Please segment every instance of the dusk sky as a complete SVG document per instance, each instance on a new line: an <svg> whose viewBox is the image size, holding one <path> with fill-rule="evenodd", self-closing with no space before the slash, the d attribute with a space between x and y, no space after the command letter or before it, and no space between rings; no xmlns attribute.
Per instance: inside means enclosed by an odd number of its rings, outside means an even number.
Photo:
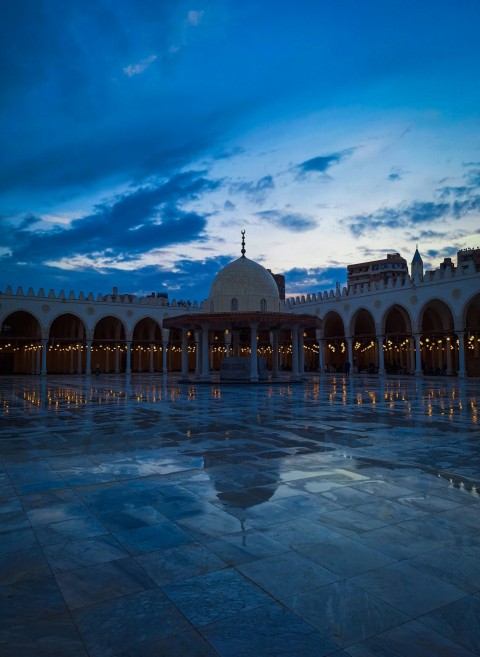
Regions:
<svg viewBox="0 0 480 657"><path fill-rule="evenodd" d="M0 290L22 288L109 293L114 286L122 293L168 292L170 299L200 301L208 296L211 280L223 265L240 256L242 228L246 230L246 256L287 277L287 296L317 292L346 282L346 265L400 251L410 264L417 243L427 268L465 247L480 246L480 2L476 0L305 0L289 1L234 0L14 0L2 3L0 27Z"/></svg>

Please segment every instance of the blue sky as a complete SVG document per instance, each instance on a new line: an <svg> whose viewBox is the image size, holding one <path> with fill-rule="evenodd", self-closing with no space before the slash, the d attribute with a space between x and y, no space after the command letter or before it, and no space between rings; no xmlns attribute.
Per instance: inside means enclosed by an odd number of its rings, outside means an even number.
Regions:
<svg viewBox="0 0 480 657"><path fill-rule="evenodd" d="M3 4L0 37L0 285L108 293L114 286L126 293L168 292L170 299L206 299L213 276L225 264L240 254L240 230L246 229L247 255L275 272L286 274L288 295L320 291L345 282L347 264L400 252L410 263L417 243L427 267L462 248L480 246L480 38L480 3L476 0L383 0L211 1L123 0L17 0Z"/></svg>

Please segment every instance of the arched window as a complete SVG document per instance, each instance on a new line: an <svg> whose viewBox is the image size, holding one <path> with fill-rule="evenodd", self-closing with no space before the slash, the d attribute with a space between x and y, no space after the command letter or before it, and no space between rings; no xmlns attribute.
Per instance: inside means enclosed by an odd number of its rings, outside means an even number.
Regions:
<svg viewBox="0 0 480 657"><path fill-rule="evenodd" d="M231 311L237 311L238 309L238 301L236 298L232 298L231 301Z"/></svg>
<svg viewBox="0 0 480 657"><path fill-rule="evenodd" d="M266 299L262 298L260 304L260 310L262 311L266 311L267 309L267 303Z"/></svg>

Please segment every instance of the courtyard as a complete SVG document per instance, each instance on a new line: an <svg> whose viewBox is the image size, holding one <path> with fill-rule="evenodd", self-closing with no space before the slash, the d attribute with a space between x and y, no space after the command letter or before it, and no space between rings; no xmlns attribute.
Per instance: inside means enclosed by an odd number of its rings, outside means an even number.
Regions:
<svg viewBox="0 0 480 657"><path fill-rule="evenodd" d="M236 385L181 383L174 374L99 375L81 375L0 377L0 607L0 654L9 657L320 657L422 657L426 655L464 657L480 654L480 437L479 424L480 380L449 378L308 376L303 383Z"/></svg>

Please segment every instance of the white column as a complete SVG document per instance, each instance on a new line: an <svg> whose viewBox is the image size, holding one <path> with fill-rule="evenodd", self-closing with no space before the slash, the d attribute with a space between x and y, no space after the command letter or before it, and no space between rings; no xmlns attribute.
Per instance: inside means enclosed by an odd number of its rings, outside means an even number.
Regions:
<svg viewBox="0 0 480 657"><path fill-rule="evenodd" d="M348 337L346 338L347 342L347 354L348 362L350 363L349 374L353 373L353 339L352 337Z"/></svg>
<svg viewBox="0 0 480 657"><path fill-rule="evenodd" d="M126 343L126 374L131 374L131 341L127 340Z"/></svg>
<svg viewBox="0 0 480 657"><path fill-rule="evenodd" d="M234 350L234 357L239 357L240 355L240 332L239 330L235 330L234 332L233 330Z"/></svg>
<svg viewBox="0 0 480 657"><path fill-rule="evenodd" d="M181 361L181 365L182 377L188 377L188 331L186 327L182 327L182 346Z"/></svg>
<svg viewBox="0 0 480 657"><path fill-rule="evenodd" d="M299 366L298 361L298 326L294 326L291 330L292 344L292 375L294 378L298 377L298 370Z"/></svg>
<svg viewBox="0 0 480 657"><path fill-rule="evenodd" d="M111 349L107 348L105 350L105 373L109 373L109 362L110 350Z"/></svg>
<svg viewBox="0 0 480 657"><path fill-rule="evenodd" d="M279 333L278 329L270 331L270 339L272 350L272 377L274 378L278 377L279 369Z"/></svg>
<svg viewBox="0 0 480 657"><path fill-rule="evenodd" d="M409 339L408 362L408 369L410 374L414 374L415 372L415 338L411 336Z"/></svg>
<svg viewBox="0 0 480 657"><path fill-rule="evenodd" d="M378 374L381 375L385 375L384 351L383 348L383 338L381 335L377 335L378 353Z"/></svg>
<svg viewBox="0 0 480 657"><path fill-rule="evenodd" d="M170 329L162 328L162 352L163 360L162 369L162 373L166 374L168 370L167 365L167 357L168 353L167 351L169 336Z"/></svg>
<svg viewBox="0 0 480 657"><path fill-rule="evenodd" d="M232 340L232 335L230 331L226 330L224 335L226 351L226 358L230 358L230 348Z"/></svg>
<svg viewBox="0 0 480 657"><path fill-rule="evenodd" d="M258 381L259 378L258 373L258 368L257 345L257 324L252 323L250 326L250 341L251 345L250 378L251 381Z"/></svg>
<svg viewBox="0 0 480 657"><path fill-rule="evenodd" d="M152 373L154 372L154 345L152 344L150 344L149 349L149 372Z"/></svg>
<svg viewBox="0 0 480 657"><path fill-rule="evenodd" d="M458 339L459 344L458 347L458 367L457 376L462 378L466 376L466 363L465 358L464 335L464 331L458 331L456 332Z"/></svg>
<svg viewBox="0 0 480 657"><path fill-rule="evenodd" d="M43 376L47 374L47 349L48 339L42 339L42 349L41 370L41 375L44 375Z"/></svg>
<svg viewBox="0 0 480 657"><path fill-rule="evenodd" d="M195 372L196 376L201 376L201 343L198 329L194 332L195 348Z"/></svg>
<svg viewBox="0 0 480 657"><path fill-rule="evenodd" d="M413 337L415 344L415 376L423 376L422 364L420 339L421 335L419 333L415 333Z"/></svg>
<svg viewBox="0 0 480 657"><path fill-rule="evenodd" d="M453 374L452 365L452 359L451 340L447 338L446 343L446 357L447 367L446 374L451 376Z"/></svg>
<svg viewBox="0 0 480 657"><path fill-rule="evenodd" d="M303 375L305 370L304 365L305 354L304 353L304 332L302 327L299 327L298 336L298 363L299 375Z"/></svg>
<svg viewBox="0 0 480 657"><path fill-rule="evenodd" d="M85 374L90 376L91 372L91 352L92 340L87 339L86 344L86 363Z"/></svg>
<svg viewBox="0 0 480 657"><path fill-rule="evenodd" d="M41 363L42 353L42 349L38 343L35 352L35 374L40 374L41 372Z"/></svg>
<svg viewBox="0 0 480 657"><path fill-rule="evenodd" d="M201 325L202 333L201 361L201 378L208 380L210 376L209 369L209 346L208 342L209 332L209 324Z"/></svg>

